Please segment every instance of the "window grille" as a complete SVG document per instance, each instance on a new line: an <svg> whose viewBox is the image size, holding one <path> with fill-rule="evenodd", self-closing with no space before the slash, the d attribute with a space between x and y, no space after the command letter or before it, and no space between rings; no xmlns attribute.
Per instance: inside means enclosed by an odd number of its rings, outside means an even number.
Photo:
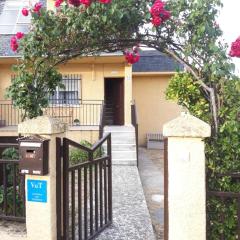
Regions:
<svg viewBox="0 0 240 240"><path fill-rule="evenodd" d="M58 87L52 96L49 97L49 100L50 104L66 104L75 105L80 103L81 97L81 76L79 75L72 74L68 75L63 75L62 78L62 82L65 87L64 88L60 88Z"/></svg>

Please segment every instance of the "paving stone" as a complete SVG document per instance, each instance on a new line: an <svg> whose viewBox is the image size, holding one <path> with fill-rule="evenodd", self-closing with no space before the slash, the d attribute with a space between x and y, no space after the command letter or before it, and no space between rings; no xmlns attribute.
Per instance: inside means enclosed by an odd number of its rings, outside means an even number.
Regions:
<svg viewBox="0 0 240 240"><path fill-rule="evenodd" d="M155 234L157 240L163 240L164 226L164 179L163 156L163 150L149 150L145 148L139 148L139 171L143 188L151 218Z"/></svg>
<svg viewBox="0 0 240 240"><path fill-rule="evenodd" d="M114 166L113 169L113 224L103 232L100 236L95 239L99 240L155 240L155 238L149 213L146 203L137 167L133 166Z"/></svg>

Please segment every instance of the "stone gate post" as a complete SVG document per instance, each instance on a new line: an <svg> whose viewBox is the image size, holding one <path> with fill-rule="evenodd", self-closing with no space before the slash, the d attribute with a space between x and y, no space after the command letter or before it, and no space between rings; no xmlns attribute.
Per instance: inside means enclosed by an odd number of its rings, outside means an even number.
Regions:
<svg viewBox="0 0 240 240"><path fill-rule="evenodd" d="M209 137L211 133L211 129L208 124L193 116L186 113L182 113L181 116L165 124L163 128L163 133L165 137L168 137L168 150L167 157L168 161L167 166L168 170L166 174L168 175L166 185L168 189L165 189L166 197L166 202L168 206L166 210L168 222L163 223L168 227L165 233L165 240L202 240L206 239L206 190L205 169L204 138Z"/></svg>
<svg viewBox="0 0 240 240"><path fill-rule="evenodd" d="M65 125L58 120L45 116L29 120L24 122L18 125L18 133L24 136L29 136L37 134L44 138L49 139L49 172L47 176L26 175L25 185L26 199L26 216L27 238L29 240L57 240L56 209L56 137L63 137L65 130ZM34 183L39 183L43 189L39 196L40 199L36 200L30 196L30 189ZM39 194L35 191L35 195Z"/></svg>

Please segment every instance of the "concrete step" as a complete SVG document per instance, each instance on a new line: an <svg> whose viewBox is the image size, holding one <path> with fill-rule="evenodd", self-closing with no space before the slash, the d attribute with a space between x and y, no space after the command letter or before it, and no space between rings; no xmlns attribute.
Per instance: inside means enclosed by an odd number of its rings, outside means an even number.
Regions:
<svg viewBox="0 0 240 240"><path fill-rule="evenodd" d="M112 162L113 165L117 165L132 166L137 166L137 160L135 159L123 159L125 160L121 159L113 159Z"/></svg>
<svg viewBox="0 0 240 240"><path fill-rule="evenodd" d="M112 157L113 161L115 159L136 159L136 151L112 151Z"/></svg>
<svg viewBox="0 0 240 240"><path fill-rule="evenodd" d="M114 122L115 121L111 118L107 119L105 119L106 124L113 124Z"/></svg>
<svg viewBox="0 0 240 240"><path fill-rule="evenodd" d="M124 138L135 138L135 132L105 132L104 130L104 134L112 133L111 134L111 135L113 139Z"/></svg>
<svg viewBox="0 0 240 240"><path fill-rule="evenodd" d="M135 128L131 125L129 126L108 126L104 127L104 135L110 133L111 133L112 139L112 159L113 165L126 165L135 166L137 165L136 146L135 132ZM104 148L105 152L107 150L107 146L105 145L104 144Z"/></svg>
<svg viewBox="0 0 240 240"><path fill-rule="evenodd" d="M104 132L113 132L111 133L118 132L134 132L135 134L135 128L132 126L105 126L104 128Z"/></svg>
<svg viewBox="0 0 240 240"><path fill-rule="evenodd" d="M136 147L135 143L131 143L133 144L112 144L112 151L136 151ZM106 150L107 149L107 145L105 143L103 146L104 150Z"/></svg>
<svg viewBox="0 0 240 240"><path fill-rule="evenodd" d="M135 136L128 137L124 136L123 136L116 138L112 137L112 144L116 145L117 144L135 144Z"/></svg>

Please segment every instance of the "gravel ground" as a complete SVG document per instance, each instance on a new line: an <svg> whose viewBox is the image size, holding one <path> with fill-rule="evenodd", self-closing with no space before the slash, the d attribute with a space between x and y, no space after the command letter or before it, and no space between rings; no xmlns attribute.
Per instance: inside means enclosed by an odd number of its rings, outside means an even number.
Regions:
<svg viewBox="0 0 240 240"><path fill-rule="evenodd" d="M144 192L150 214L153 226L157 240L163 240L163 236L164 230L163 232L164 222L164 182L163 151L159 150L149 150L145 148L140 148L139 153L139 171Z"/></svg>
<svg viewBox="0 0 240 240"><path fill-rule="evenodd" d="M26 232L25 225L24 223L14 222L7 221L1 220L0 223L0 238L3 240L26 240Z"/></svg>

